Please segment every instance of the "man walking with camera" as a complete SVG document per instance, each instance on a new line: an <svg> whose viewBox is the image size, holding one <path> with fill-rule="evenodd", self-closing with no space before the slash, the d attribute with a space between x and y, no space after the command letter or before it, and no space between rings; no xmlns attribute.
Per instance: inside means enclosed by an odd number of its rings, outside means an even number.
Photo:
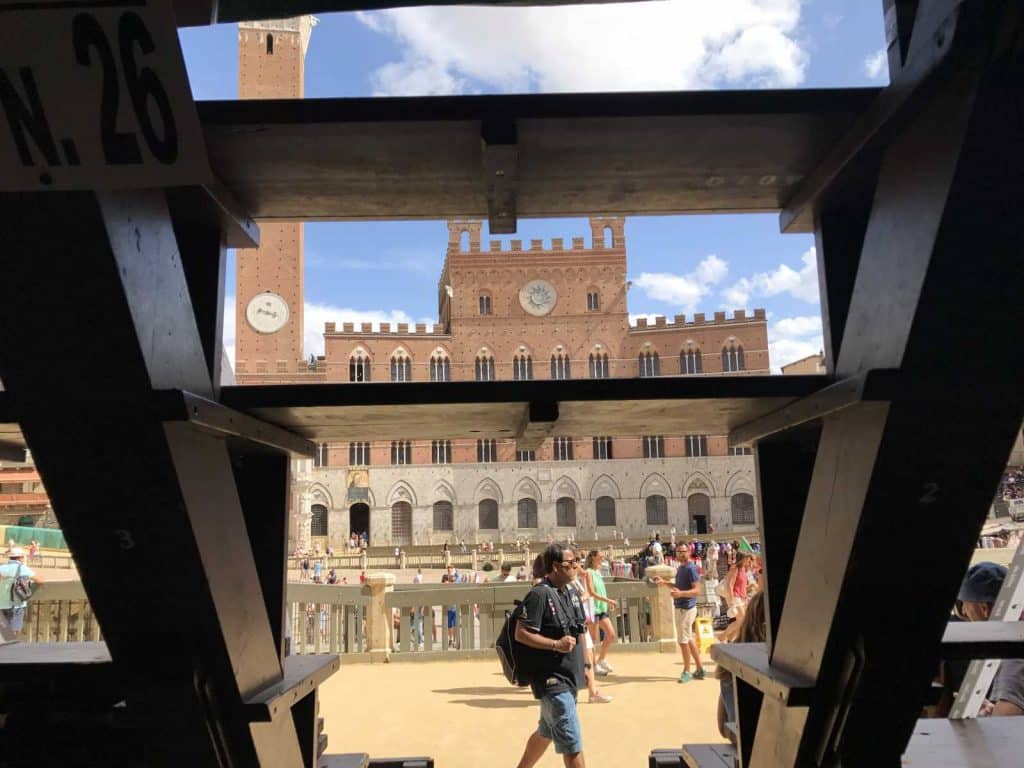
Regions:
<svg viewBox="0 0 1024 768"><path fill-rule="evenodd" d="M554 741L556 753L561 754L566 768L585 768L581 733L577 710L577 691L585 685L582 646L578 640L585 630L585 614L575 591L565 588L574 579L576 562L573 551L558 544L549 544L542 554L546 576L530 590L518 611L515 634L516 641L535 650L533 661L534 674L531 684L533 696L541 702L541 714L537 729L528 740L517 768L532 768L542 756L550 743Z"/></svg>

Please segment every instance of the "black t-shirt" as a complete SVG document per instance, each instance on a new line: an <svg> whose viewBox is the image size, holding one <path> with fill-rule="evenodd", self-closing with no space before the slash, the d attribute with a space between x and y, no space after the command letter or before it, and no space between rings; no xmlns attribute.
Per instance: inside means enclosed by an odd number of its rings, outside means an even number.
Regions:
<svg viewBox="0 0 1024 768"><path fill-rule="evenodd" d="M583 643L579 641L580 632L584 629L585 616L577 592L567 589L558 590L545 579L531 589L519 608L519 619L529 629L547 638L557 641L567 634L576 637L578 643L568 655L557 651L536 650L537 672L531 685L534 696L539 699L548 694L570 691L575 692L585 686L583 663Z"/></svg>

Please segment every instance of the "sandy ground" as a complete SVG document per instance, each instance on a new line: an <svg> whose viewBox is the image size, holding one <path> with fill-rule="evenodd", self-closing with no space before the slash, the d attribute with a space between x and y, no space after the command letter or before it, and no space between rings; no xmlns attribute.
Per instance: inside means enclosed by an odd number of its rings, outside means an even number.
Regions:
<svg viewBox="0 0 1024 768"><path fill-rule="evenodd" d="M372 757L431 755L439 768L478 768L482 765L511 766L517 762L529 733L535 730L539 708L528 689L518 689L505 682L496 659L344 665L320 687L320 703L328 739L328 753L367 752ZM722 742L714 722L719 684L713 677L680 685L675 681L682 668L678 655L613 651L609 657L617 672L599 680L601 689L615 698L611 704L586 704L586 692L581 693L579 711L588 766L645 766L650 749L678 747L685 743ZM564 764L551 748L538 764L539 768L556 768Z"/></svg>

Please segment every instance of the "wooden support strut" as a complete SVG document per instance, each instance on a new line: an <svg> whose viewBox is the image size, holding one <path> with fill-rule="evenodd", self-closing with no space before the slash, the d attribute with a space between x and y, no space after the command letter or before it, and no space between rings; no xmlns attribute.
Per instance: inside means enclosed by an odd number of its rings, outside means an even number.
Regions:
<svg viewBox="0 0 1024 768"><path fill-rule="evenodd" d="M209 349L204 349L197 317L219 326L220 304L196 312L163 192L63 193L3 196L8 250L0 295L0 322L22 333L0 335L0 373L80 571L116 669L128 687L128 716L160 723L159 758L165 764L218 757L242 764L304 765L299 734L313 733L312 727L298 730L289 713L260 724L251 723L244 701L281 680L287 456L268 439L256 444L235 435L220 406L192 401L207 423L184 420L170 421L154 405L154 390L179 390L213 396ZM231 445L245 444L244 455L269 451L278 462L243 474L239 484ZM265 499L261 514L278 523L267 527L272 547L248 518L258 497ZM166 608L157 627L145 621L154 589L162 595ZM54 357L76 372L73 379L54 375L50 362ZM199 302L216 300L216 290L192 292ZM241 416L233 431L243 433L255 420ZM107 489L103 497L81 492L98 484ZM262 490L246 491L257 473ZM268 475L276 485L276 493L266 493ZM146 579L125 578L125 574L146 572Z"/></svg>
<svg viewBox="0 0 1024 768"><path fill-rule="evenodd" d="M899 130L884 151L835 363L838 378L855 377L873 368L896 368L909 379L933 380L952 375L957 386L924 399L910 389L886 401L860 402L821 417L821 436L772 645L771 665L816 681L809 708L788 708L765 696L749 762L751 766L817 765L835 758L845 764L895 765L906 746L937 666L942 631L1024 411L1024 362L1008 358L990 330L1013 325L1024 268L1018 258L1024 239L1013 204L1024 164L1009 148L1020 146L1019 127L1005 116L1021 109L1021 50L998 42L1021 32L1018 10L979 3L959 5L953 22L938 12L939 2L921 4L906 67L911 69L937 30L920 22L927 18L958 39L942 39L952 53L917 115ZM892 541L913 541L922 551L943 552L945 566L932 574L927 590L914 592L912 611L878 611L877 603L889 590L889 573L867 554ZM958 391L999 392L995 398L958 398ZM953 349L961 351L955 372L947 365ZM770 595L771 613L776 614L777 596Z"/></svg>

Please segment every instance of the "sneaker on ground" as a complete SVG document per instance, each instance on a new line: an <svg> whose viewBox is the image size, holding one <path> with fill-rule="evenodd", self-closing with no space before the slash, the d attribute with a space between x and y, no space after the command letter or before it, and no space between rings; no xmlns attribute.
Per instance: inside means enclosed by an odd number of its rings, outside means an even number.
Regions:
<svg viewBox="0 0 1024 768"><path fill-rule="evenodd" d="M701 680L705 679L705 672L703 668L701 668L696 670L693 674L693 679L697 680Z"/></svg>
<svg viewBox="0 0 1024 768"><path fill-rule="evenodd" d="M599 671L607 674L613 672L614 668L604 660L597 662L596 666Z"/></svg>
<svg viewBox="0 0 1024 768"><path fill-rule="evenodd" d="M690 672L684 671L680 676L678 680L679 683L686 683L690 682L693 678Z"/></svg>
<svg viewBox="0 0 1024 768"><path fill-rule="evenodd" d="M612 697L603 694L599 692L594 695L589 697L589 703L609 703L612 701Z"/></svg>
<svg viewBox="0 0 1024 768"><path fill-rule="evenodd" d="M595 674L601 676L607 676L609 671L599 664L594 666L594 670Z"/></svg>

